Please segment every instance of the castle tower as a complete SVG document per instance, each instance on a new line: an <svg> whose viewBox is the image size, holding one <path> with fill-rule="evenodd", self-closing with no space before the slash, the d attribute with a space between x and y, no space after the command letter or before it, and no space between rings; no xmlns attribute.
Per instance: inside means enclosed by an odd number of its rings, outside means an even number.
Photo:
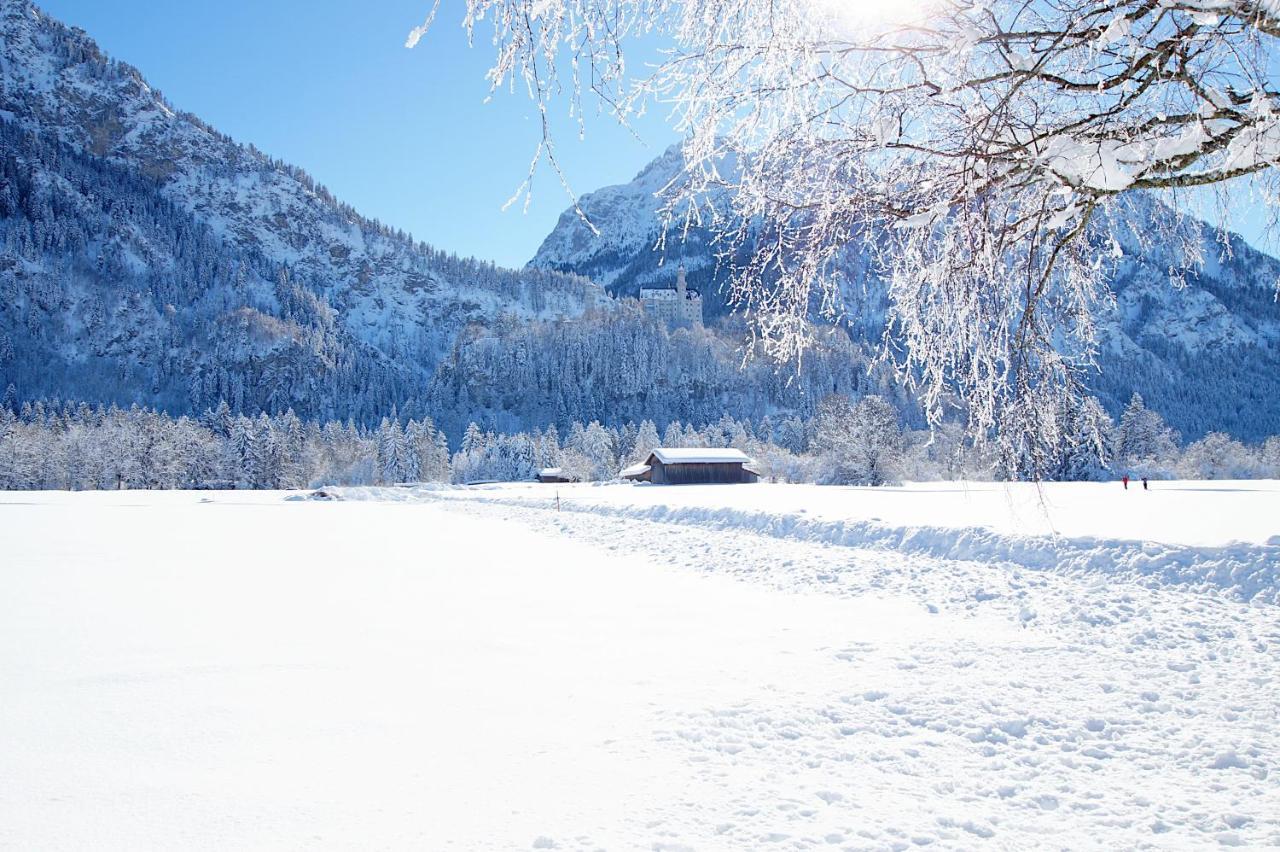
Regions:
<svg viewBox="0 0 1280 852"><path fill-rule="evenodd" d="M675 287L641 287L639 295L641 304L646 313L663 321L669 330L703 325L701 294L695 289L690 289L687 284L685 267L681 264L678 269Z"/></svg>

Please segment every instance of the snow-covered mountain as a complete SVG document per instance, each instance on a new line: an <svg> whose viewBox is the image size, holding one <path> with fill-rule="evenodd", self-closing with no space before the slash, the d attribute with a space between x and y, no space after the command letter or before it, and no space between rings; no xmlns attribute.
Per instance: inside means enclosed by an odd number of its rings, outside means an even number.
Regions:
<svg viewBox="0 0 1280 852"><path fill-rule="evenodd" d="M677 265L685 264L691 286L702 287L705 311L712 316L722 316L729 308L716 286L709 286L715 277L715 259L709 230L692 227L683 241L673 238L668 240L663 251L654 251L662 233L655 195L679 175L685 163L678 143L650 163L629 183L604 187L578 199L590 225L572 208L565 211L528 265L533 268L574 271L591 278L616 295L636 297L641 286L673 286Z"/></svg>
<svg viewBox="0 0 1280 852"><path fill-rule="evenodd" d="M778 375L767 363L741 370L741 334L691 329L672 335L583 276L536 268L513 271L447 254L355 213L302 172L220 134L192 115L176 112L133 68L105 57L86 34L53 21L26 0L0 0L0 404L40 398L156 406L176 415L198 413L226 401L234 412L294 412L304 419L352 419L369 425L395 410L403 417L430 417L456 439L473 419L486 428L511 430L597 419L713 422L726 413L754 419L776 412L810 413L816 399L834 389L855 393L869 385L865 360L848 340L837 340L799 374Z"/></svg>
<svg viewBox="0 0 1280 852"><path fill-rule="evenodd" d="M411 408L463 327L509 315L524 319L575 316L609 298L583 277L539 270L510 271L436 250L342 205L306 174L219 133L191 115L177 111L130 66L107 58L84 32L57 23L26 0L0 0L0 394L10 383L19 397L53 396L149 404L187 412L226 399L239 409L295 407L300 414L365 418L381 415L397 403Z"/></svg>
<svg viewBox="0 0 1280 852"><path fill-rule="evenodd" d="M1125 253L1111 281L1117 308L1101 320L1100 371L1091 386L1115 415L1136 389L1190 440L1210 430L1224 430L1249 440L1280 432L1280 307L1275 298L1280 262L1236 238L1226 253L1211 226L1198 224L1206 261L1202 270L1187 274L1185 286L1171 284L1169 271L1177 262L1158 250L1142 250L1133 235L1164 212L1158 204L1145 197L1134 201L1127 225L1116 235ZM565 212L528 267L579 273L593 278L616 295L635 295L640 287L673 279L676 264L685 263L691 285L700 287L712 316L729 311L719 287L726 275L716 267L709 230L693 229L685 242L669 236L663 250L654 251L662 232L654 194L676 177L684 165L678 145L671 147L627 184L605 187L580 198L581 208L601 234L595 235L572 209ZM847 312L852 335L859 341L877 342L884 327L884 290L864 268L847 271L846 278L864 285L849 287Z"/></svg>
<svg viewBox="0 0 1280 852"><path fill-rule="evenodd" d="M493 427L522 428L577 419L715 420L724 411L743 418L784 410L807 412L823 392L858 392L867 382L864 342L878 338L884 303L874 281L850 294L859 323L851 346L831 345L797 380L764 366L740 371L739 332L666 334L606 293L634 294L642 283L672 280L676 260L685 262L712 318L728 311L717 289L708 232L696 230L668 247L665 267L651 249L660 233L653 194L681 169L679 149L668 151L629 184L602 189L582 199L601 237L567 212L528 268L516 272L447 254L355 212L298 169L271 159L175 109L131 67L106 57L86 34L52 20L26 0L0 0L0 401L47 397L158 406L176 414L199 412L225 399L238 412L295 410L300 416L375 421L395 407L405 416L431 415L457 434L471 418ZM1183 289L1169 287L1164 260L1130 253L1116 280L1118 309L1105 328L1104 369L1095 386L1114 411L1137 389L1189 439L1219 428L1249 439L1280 431L1280 320L1272 289L1280 264L1240 244L1231 258L1216 258ZM560 324L598 308L590 321ZM893 396L880 376L871 384Z"/></svg>

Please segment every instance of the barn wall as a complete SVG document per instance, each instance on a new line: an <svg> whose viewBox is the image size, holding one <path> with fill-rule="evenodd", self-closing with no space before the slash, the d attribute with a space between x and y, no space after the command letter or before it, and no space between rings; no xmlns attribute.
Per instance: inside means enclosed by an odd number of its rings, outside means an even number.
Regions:
<svg viewBox="0 0 1280 852"><path fill-rule="evenodd" d="M740 462L706 464L654 464L652 471L654 483L679 484L746 483L755 481L755 477L745 470Z"/></svg>

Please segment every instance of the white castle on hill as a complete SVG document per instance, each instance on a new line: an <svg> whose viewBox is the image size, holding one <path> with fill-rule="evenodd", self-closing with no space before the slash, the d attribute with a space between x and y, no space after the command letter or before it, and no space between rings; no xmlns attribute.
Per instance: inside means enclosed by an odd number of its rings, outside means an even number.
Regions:
<svg viewBox="0 0 1280 852"><path fill-rule="evenodd" d="M699 291L687 287L685 267L681 265L678 270L675 288L641 288L639 298L645 312L663 321L671 329L703 325L702 302Z"/></svg>

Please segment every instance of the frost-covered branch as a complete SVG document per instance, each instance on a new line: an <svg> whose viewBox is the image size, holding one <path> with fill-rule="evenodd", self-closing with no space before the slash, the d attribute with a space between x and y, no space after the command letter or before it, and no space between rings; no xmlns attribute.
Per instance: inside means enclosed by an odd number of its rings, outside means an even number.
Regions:
<svg viewBox="0 0 1280 852"><path fill-rule="evenodd" d="M811 312L839 314L851 256L865 257L888 285L891 317L885 352L918 387L935 420L958 399L976 435L1003 434L1006 449L1035 459L1069 427L1058 416L1092 354L1095 315L1110 297L1105 283L1115 242L1105 231L1125 215L1125 199L1140 190L1162 191L1176 210L1184 190L1253 175L1272 183L1280 156L1280 83L1275 53L1280 21L1271 3L1246 0L994 0L988 3L928 0L908 10L833 0L468 0L467 31L491 24L495 60L488 79L494 88L523 86L544 115L558 95L581 117L583 91L593 94L624 122L656 102L667 106L684 137L685 173L660 195L669 228L676 232L695 222L716 229L723 255L737 260L732 287L772 353L791 357L804 349ZM645 37L671 46L662 63L633 75L626 62L628 48ZM1169 215L1167 233L1142 235L1167 244L1177 233L1178 215ZM555 160L548 132L539 153Z"/></svg>

